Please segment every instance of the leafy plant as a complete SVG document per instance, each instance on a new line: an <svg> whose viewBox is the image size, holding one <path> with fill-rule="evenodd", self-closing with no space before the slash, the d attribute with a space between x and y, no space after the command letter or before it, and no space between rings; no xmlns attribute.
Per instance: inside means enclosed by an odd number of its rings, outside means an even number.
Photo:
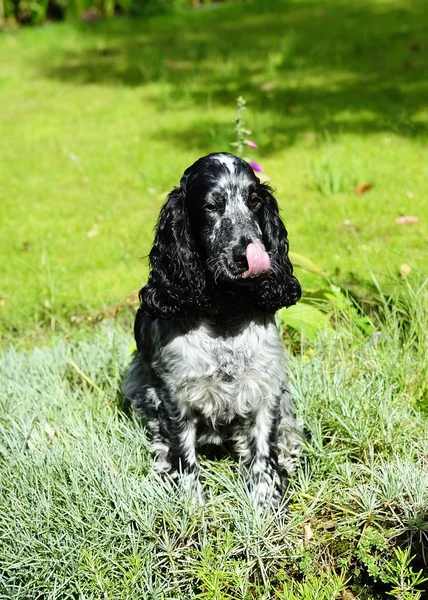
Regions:
<svg viewBox="0 0 428 600"><path fill-rule="evenodd" d="M315 188L324 196L330 196L338 193L353 192L358 195L364 194L372 189L374 176L371 169L365 165L360 158L345 158L337 153L332 144L330 137L327 135L326 143L324 151L324 155L320 158L313 158L309 164L309 170L312 182Z"/></svg>
<svg viewBox="0 0 428 600"><path fill-rule="evenodd" d="M290 582L285 584L281 592L276 596L280 600L335 600L340 597L346 589L346 578L343 573L339 574L334 571L330 571L326 573L320 573L319 575L309 574L300 582Z"/></svg>
<svg viewBox="0 0 428 600"><path fill-rule="evenodd" d="M329 196L339 192L347 192L356 182L353 176L337 158L329 157L325 157L319 161L313 160L310 164L310 170L315 187L325 196Z"/></svg>
<svg viewBox="0 0 428 600"><path fill-rule="evenodd" d="M236 141L230 143L230 145L234 147L237 155L243 158L247 161L255 172L259 172L263 171L262 166L258 163L243 156L245 147L249 147L254 149L258 147L256 143L248 138L251 132L246 126L243 116L243 114L246 109L246 100L241 96L239 96L236 101L236 108L235 127L234 129L236 137Z"/></svg>
<svg viewBox="0 0 428 600"><path fill-rule="evenodd" d="M424 576L422 570L415 572L410 564L413 559L410 553L410 548L400 549L402 548L394 548L395 558L387 564L384 577L385 582L392 584L393 588L387 593L398 600L419 600L422 596L422 592L416 589L422 584L428 581L428 577Z"/></svg>
<svg viewBox="0 0 428 600"><path fill-rule="evenodd" d="M330 329L331 325L328 313L322 311L314 305L300 301L298 304L285 309L280 309L277 314L277 321L280 328L291 328L303 337L313 342L318 334L325 329Z"/></svg>
<svg viewBox="0 0 428 600"><path fill-rule="evenodd" d="M385 556L385 552L388 546L387 539L384 532L379 530L374 527L368 526L364 530L358 542L356 550L356 555L365 567L369 575L374 581L378 581L385 566L386 559Z"/></svg>

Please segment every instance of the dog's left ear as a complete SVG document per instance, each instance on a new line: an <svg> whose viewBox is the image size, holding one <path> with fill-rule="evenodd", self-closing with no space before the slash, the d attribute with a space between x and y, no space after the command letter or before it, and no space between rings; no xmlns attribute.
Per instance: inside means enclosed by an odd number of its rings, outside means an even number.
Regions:
<svg viewBox="0 0 428 600"><path fill-rule="evenodd" d="M179 188L174 188L161 210L156 230L155 238L150 255L151 270L147 284L140 292L142 310L152 315L168 319L197 314L205 305L207 301L205 295L205 278L199 255L195 246L194 240L186 207L184 185Z"/></svg>
<svg viewBox="0 0 428 600"><path fill-rule="evenodd" d="M270 257L271 267L267 277L263 278L257 286L257 302L260 307L273 312L284 306L288 307L295 304L301 298L301 287L293 272L293 268L288 256L289 245L286 228L280 218L278 204L269 186L265 184L259 184L258 194L262 201L262 208L261 225L264 245Z"/></svg>

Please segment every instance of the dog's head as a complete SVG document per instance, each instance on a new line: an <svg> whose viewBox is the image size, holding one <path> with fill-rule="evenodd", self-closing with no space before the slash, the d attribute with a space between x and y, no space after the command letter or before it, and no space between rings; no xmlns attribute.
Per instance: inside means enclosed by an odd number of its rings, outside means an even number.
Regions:
<svg viewBox="0 0 428 600"><path fill-rule="evenodd" d="M278 205L269 187L261 183L247 162L228 153L214 153L201 158L185 171L179 187L172 191L161 211L150 256L151 270L148 283L140 292L143 308L150 314L167 318L174 318L201 313L212 308L213 289L221 287L235 290L261 309L271 313L283 306L295 305L301 294L300 284L292 274L292 266L288 258L287 232L278 214Z"/></svg>

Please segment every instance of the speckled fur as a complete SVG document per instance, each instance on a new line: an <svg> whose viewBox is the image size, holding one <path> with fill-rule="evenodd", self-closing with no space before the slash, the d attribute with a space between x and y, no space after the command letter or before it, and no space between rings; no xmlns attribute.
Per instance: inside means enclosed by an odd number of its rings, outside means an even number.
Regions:
<svg viewBox="0 0 428 600"><path fill-rule="evenodd" d="M204 194L197 163L188 169L183 192L183 210L194 215L190 230L195 238L195 223L199 228L201 239L196 241L195 260L203 272L194 277L203 279L203 291L193 292L201 305L189 310L187 300L180 305L179 298L162 296L170 279L177 276L180 285L187 273L176 274L164 260L173 257L163 243L176 243L177 249L184 245L188 263L190 240L163 240L162 236L173 216L168 216L168 202L161 213L151 258L152 270L148 285L141 291L142 305L136 316L135 333L138 349L123 381L123 392L132 402L134 408L146 417L152 436L152 449L155 459L155 470L176 479L185 477L188 485L196 485L199 472L196 450L209 445L230 444L246 468L250 492L255 504L261 506L276 506L280 503L287 475L294 467L301 448L301 429L295 418L287 381L285 349L274 323L274 311L268 300L263 302L258 295L258 287L276 283L285 290L277 306L293 304L301 293L286 257L286 230L283 242L285 267L275 254L273 246L266 233L269 228L260 210L249 210L247 203L252 186L256 189L259 182L243 161L226 153L204 157L210 175L217 174L214 181L205 175L206 189ZM240 243L245 247L251 241L267 248L272 266L271 273L243 286L236 285L237 271L247 268L237 250ZM192 201L201 205L214 194L213 190L223 198L223 210L214 215L196 214ZM192 197L192 176L198 199ZM276 202L272 209L278 221ZM269 196L263 209L273 200ZM157 277L163 282L156 288ZM212 262L213 255L222 257ZM189 264L191 273L196 267Z"/></svg>

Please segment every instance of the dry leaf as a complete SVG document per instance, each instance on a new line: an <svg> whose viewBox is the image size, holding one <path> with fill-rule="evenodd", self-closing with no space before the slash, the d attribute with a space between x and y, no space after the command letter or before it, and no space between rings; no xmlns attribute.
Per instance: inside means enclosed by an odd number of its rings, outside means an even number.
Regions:
<svg viewBox="0 0 428 600"><path fill-rule="evenodd" d="M354 595L352 591L348 588L342 592L342 600L357 600L357 596Z"/></svg>
<svg viewBox="0 0 428 600"><path fill-rule="evenodd" d="M81 17L82 21L89 23L95 22L99 20L101 16L101 11L96 7L91 7L86 11L81 14Z"/></svg>
<svg viewBox="0 0 428 600"><path fill-rule="evenodd" d="M87 232L87 236L90 238L91 238L95 237L99 235L99 229L97 225L95 224L92 228L92 229Z"/></svg>
<svg viewBox="0 0 428 600"><path fill-rule="evenodd" d="M406 263L404 263L399 266L399 270L401 278L404 279L412 272L412 270L411 266Z"/></svg>
<svg viewBox="0 0 428 600"><path fill-rule="evenodd" d="M397 218L396 221L397 224L402 224L417 223L421 220L418 217L409 215L405 215L407 216L402 216Z"/></svg>
<svg viewBox="0 0 428 600"><path fill-rule="evenodd" d="M373 188L373 184L369 183L363 183L365 184L360 184L353 188L353 190L356 194L361 195L367 192Z"/></svg>
<svg viewBox="0 0 428 600"><path fill-rule="evenodd" d="M304 546L306 547L309 543L311 539L313 536L313 532L310 524L309 523L304 526Z"/></svg>
<svg viewBox="0 0 428 600"><path fill-rule="evenodd" d="M52 440L56 437L56 433L52 426L48 423L46 421L44 428L44 430L47 436Z"/></svg>
<svg viewBox="0 0 428 600"><path fill-rule="evenodd" d="M304 139L311 141L315 140L316 136L316 134L312 131L310 131L303 134Z"/></svg>
<svg viewBox="0 0 428 600"><path fill-rule="evenodd" d="M277 85L273 82L264 82L260 87L261 90L264 91L269 91L273 90L276 86Z"/></svg>

